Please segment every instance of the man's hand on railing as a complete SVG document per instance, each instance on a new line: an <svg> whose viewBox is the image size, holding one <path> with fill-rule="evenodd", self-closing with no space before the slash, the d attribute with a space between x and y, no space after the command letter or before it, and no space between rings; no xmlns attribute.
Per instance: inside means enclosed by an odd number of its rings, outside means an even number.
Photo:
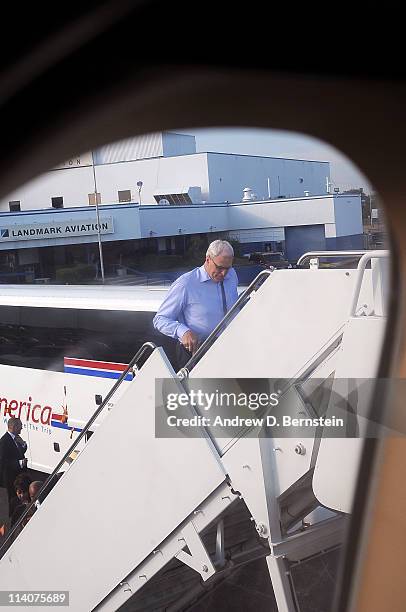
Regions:
<svg viewBox="0 0 406 612"><path fill-rule="evenodd" d="M189 330L182 336L181 341L182 345L193 355L197 350L199 344L199 340L197 335L193 332Z"/></svg>

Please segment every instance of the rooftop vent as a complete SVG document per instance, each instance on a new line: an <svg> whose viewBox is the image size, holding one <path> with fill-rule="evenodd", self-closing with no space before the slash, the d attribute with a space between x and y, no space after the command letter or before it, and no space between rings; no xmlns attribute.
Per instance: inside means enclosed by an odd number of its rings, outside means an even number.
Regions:
<svg viewBox="0 0 406 612"><path fill-rule="evenodd" d="M256 200L257 196L256 195L250 187L247 187L243 189L243 197L242 201L244 202Z"/></svg>

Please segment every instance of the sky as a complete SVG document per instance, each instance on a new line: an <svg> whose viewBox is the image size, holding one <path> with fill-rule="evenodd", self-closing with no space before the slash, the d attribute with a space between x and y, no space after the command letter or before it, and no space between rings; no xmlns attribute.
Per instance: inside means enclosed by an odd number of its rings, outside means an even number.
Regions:
<svg viewBox="0 0 406 612"><path fill-rule="evenodd" d="M241 154L325 161L330 162L330 167L332 187L337 187L343 190L362 187L367 194L373 190L368 180L349 159L332 146L317 139L300 134L290 133L283 131L264 129L255 129L227 128L221 129L213 128L211 129L199 129L175 130L179 133L195 135L197 152L216 152Z"/></svg>

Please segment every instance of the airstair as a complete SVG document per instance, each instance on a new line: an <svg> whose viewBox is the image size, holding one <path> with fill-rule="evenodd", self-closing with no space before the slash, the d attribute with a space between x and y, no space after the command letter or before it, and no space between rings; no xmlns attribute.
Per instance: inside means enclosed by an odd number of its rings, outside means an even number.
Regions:
<svg viewBox="0 0 406 612"><path fill-rule="evenodd" d="M376 379L385 325L388 288L388 252L373 251L363 254L356 269L323 269L314 264L320 254L311 254L313 265L308 269L265 271L259 275L185 368L176 374L162 349L146 343L129 365L137 374L91 437L87 435L126 375L125 371L43 487L40 507L21 531L18 525L0 551L0 590L68 590L70 609L77 611L116 611L132 597L136 610L184 610L206 589L215 588L236 566L262 557L266 559L279 612L299 610L290 573L290 564L342 543L351 511L363 441L368 424L368 408L374 388L370 383L362 394L357 382ZM293 426L285 436L275 428L239 426L232 430L203 423L192 436L184 426L165 429L165 419L176 412L165 409L168 393L182 395L203 383L210 392L223 378L234 389L246 394L259 385L259 391L277 388L280 398L275 414L279 417L286 410L296 418L340 414L337 397L346 404L342 410L348 437L330 437L324 427ZM206 410L190 403L182 406L181 416L190 418L208 415ZM191 585L180 594L175 590L180 575ZM235 405L223 408L223 417L235 417ZM66 469L66 462L78 446L81 450Z"/></svg>

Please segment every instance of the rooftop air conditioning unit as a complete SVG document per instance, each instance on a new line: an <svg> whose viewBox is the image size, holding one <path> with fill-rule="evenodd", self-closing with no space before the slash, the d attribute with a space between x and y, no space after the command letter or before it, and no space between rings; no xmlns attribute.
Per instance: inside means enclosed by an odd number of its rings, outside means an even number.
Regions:
<svg viewBox="0 0 406 612"><path fill-rule="evenodd" d="M256 195L251 188L247 187L243 189L243 198L242 200L243 202L252 201L256 199Z"/></svg>

